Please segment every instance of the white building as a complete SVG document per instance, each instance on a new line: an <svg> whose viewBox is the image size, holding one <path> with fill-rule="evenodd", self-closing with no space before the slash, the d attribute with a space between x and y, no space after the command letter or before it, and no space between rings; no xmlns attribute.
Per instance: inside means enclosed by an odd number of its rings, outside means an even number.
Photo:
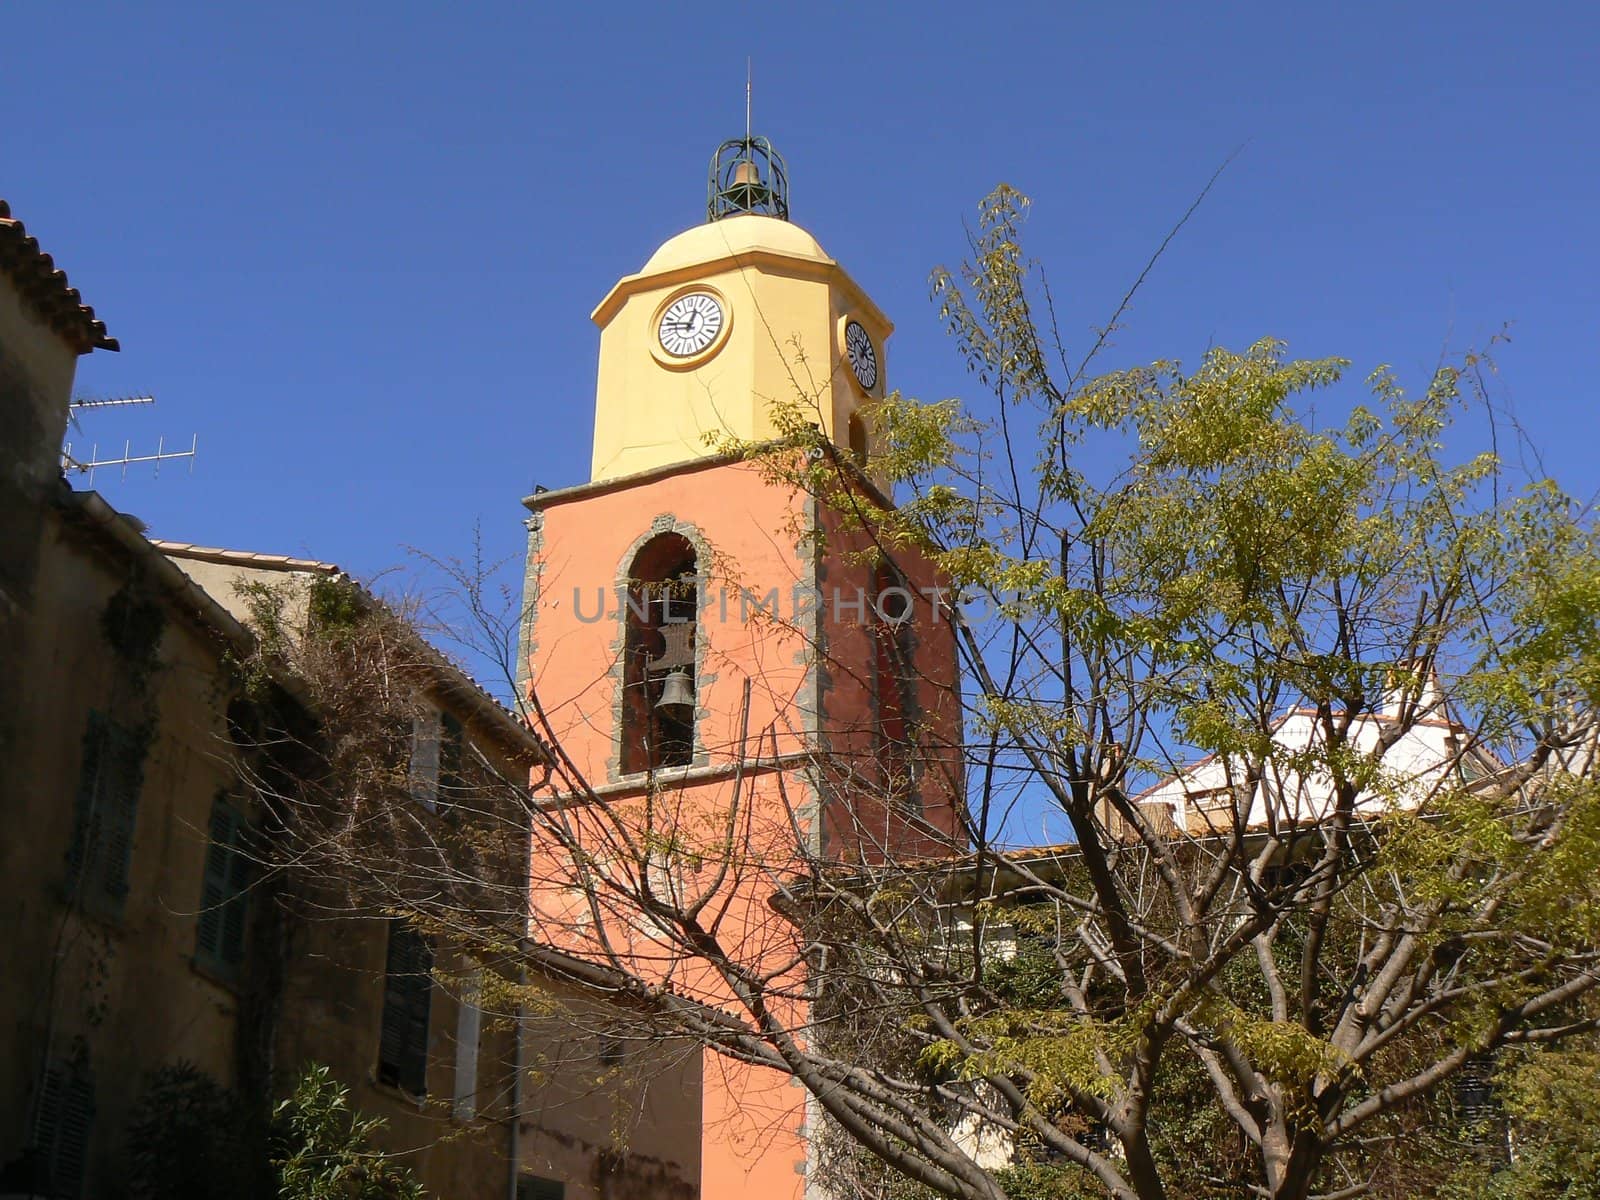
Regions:
<svg viewBox="0 0 1600 1200"><path fill-rule="evenodd" d="M1315 709L1295 707L1277 719L1271 732L1274 749L1252 773L1244 759L1212 754L1180 769L1137 796L1135 801L1163 825L1168 818L1176 829L1200 836L1232 828L1240 813L1249 829L1313 824L1329 815L1334 801L1334 783L1328 771L1328 725ZM1419 687L1391 689L1377 711L1350 715L1346 738L1351 749L1376 761L1378 768L1370 786L1364 787L1356 803L1357 812L1375 816L1392 807L1419 808L1445 783L1473 781L1502 769L1490 751L1474 743L1470 730L1453 716L1437 677L1432 675ZM1337 712L1331 718L1336 725L1348 719Z"/></svg>

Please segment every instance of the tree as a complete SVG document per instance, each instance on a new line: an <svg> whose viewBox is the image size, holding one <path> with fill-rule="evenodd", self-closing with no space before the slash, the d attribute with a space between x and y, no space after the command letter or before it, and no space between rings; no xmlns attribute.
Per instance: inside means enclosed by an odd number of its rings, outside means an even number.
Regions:
<svg viewBox="0 0 1600 1200"><path fill-rule="evenodd" d="M311 1063L296 1077L292 1092L268 1113L252 1106L188 1063L178 1063L151 1073L128 1124L129 1166L127 1193L133 1200L277 1199L282 1200L424 1200L424 1194L409 1173L370 1144L384 1122L350 1110L348 1089L334 1081L327 1067Z"/></svg>
<svg viewBox="0 0 1600 1200"><path fill-rule="evenodd" d="M371 1146L372 1135L384 1124L379 1118L365 1118L350 1109L347 1089L333 1080L326 1066L312 1065L303 1072L290 1096L278 1104L273 1113L272 1165L278 1177L280 1200L423 1200L424 1193L405 1168L397 1166Z"/></svg>
<svg viewBox="0 0 1600 1200"><path fill-rule="evenodd" d="M133 1200L263 1200L273 1194L266 1158L265 1117L190 1063L179 1062L151 1073L130 1116L126 1138L129 1152L127 1194Z"/></svg>
<svg viewBox="0 0 1600 1200"><path fill-rule="evenodd" d="M1559 1197L1565 1200L1589 1200L1600 1195L1600 1156L1594 1137L1593 1098L1600 1086L1600 1053L1592 1036L1556 1050L1510 1055L1497 1083L1517 1154L1511 1163L1470 1163L1458 1171L1441 1194L1452 1200L1536 1200Z"/></svg>
<svg viewBox="0 0 1600 1200"><path fill-rule="evenodd" d="M1600 936L1600 815L1594 714L1600 701L1600 562L1592 513L1545 480L1520 481L1494 452L1451 454L1495 427L1480 354L1441 367L1416 397L1381 367L1339 421L1310 417L1312 394L1343 400L1343 360L1291 360L1277 342L1093 375L1106 335L1074 364L1049 320L1049 289L1020 246L1026 199L1003 187L986 200L966 264L933 280L943 316L992 407L891 397L877 406L877 473L902 489L898 508L881 507L856 467L814 432L815 395L778 406L781 442L745 449L780 484L806 489L834 508L838 535L892 560L927 559L985 611L947 603L967 678L967 825L946 861L825 858L802 836L798 797L771 825L798 831L778 854L743 837L749 802L736 787L725 813L682 812L665 784L639 804L604 804L560 745L537 693L518 698L553 748L546 788L569 802L472 805L489 824L525 822L549 873L526 921L521 890L462 870L441 846L438 868L393 869L392 824L432 825L383 802L382 771L335 847L337 872L475 955L502 963L509 997L526 969L623 1005L628 1020L798 1079L847 1149L833 1164L863 1190L914 1187L949 1197L1257 1195L1275 1200L1402 1193L1435 1166L1404 1152L1463 1069L1497 1053L1538 1051L1591 1029ZM512 680L517 619L494 617L477 573L459 570L470 611ZM1013 814L1046 809L1067 822L1071 844L1050 851L1015 846ZM1184 768L1205 755L1221 775L1200 823L1189 820ZM759 930L723 920L733 895L761 882L773 900ZM871 789L844 765L819 762L815 787ZM1407 757L1416 734L1443 728L1442 752L1423 765ZM335 711L320 735L332 746L364 745ZM1298 711L1306 736L1288 745L1280 735L1287 711ZM1165 779L1183 810L1142 802ZM1020 1166L998 1162L995 1138L1022 1154Z"/></svg>

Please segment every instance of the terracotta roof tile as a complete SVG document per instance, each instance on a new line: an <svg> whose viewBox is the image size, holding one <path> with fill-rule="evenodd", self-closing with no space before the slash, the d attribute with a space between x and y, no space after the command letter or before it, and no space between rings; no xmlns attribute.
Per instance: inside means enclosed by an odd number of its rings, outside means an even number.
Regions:
<svg viewBox="0 0 1600 1200"><path fill-rule="evenodd" d="M332 574L338 573L342 570L335 564L287 556L204 546L151 538L150 542L166 555L267 569Z"/></svg>
<svg viewBox="0 0 1600 1200"><path fill-rule="evenodd" d="M28 235L22 221L12 218L9 205L0 198L0 271L11 278L24 298L43 319L82 355L96 349L116 351L121 349L116 339L109 336L103 322L96 318L93 308L83 303L78 290L70 285L65 272L56 267L51 256L41 249L37 240Z"/></svg>

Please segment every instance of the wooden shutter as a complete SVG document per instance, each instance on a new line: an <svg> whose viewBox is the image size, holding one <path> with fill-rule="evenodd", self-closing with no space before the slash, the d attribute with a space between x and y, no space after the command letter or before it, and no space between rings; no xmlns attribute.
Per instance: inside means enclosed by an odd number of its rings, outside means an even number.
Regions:
<svg viewBox="0 0 1600 1200"><path fill-rule="evenodd" d="M250 879L253 865L247 852L247 827L237 813L229 812L233 819L231 851L228 857L227 899L223 912L221 940L221 958L236 969L243 961L244 955Z"/></svg>
<svg viewBox="0 0 1600 1200"><path fill-rule="evenodd" d="M85 1063L71 1064L58 1060L49 1064L45 1072L35 1120L34 1143L48 1173L49 1195L75 1200L83 1195L83 1179L94 1112L93 1082Z"/></svg>
<svg viewBox="0 0 1600 1200"><path fill-rule="evenodd" d="M482 988L482 968L473 968L467 974L458 1000L453 1118L459 1121L471 1120L476 1116L477 1102L479 1044L481 1035L482 1011L478 1005Z"/></svg>
<svg viewBox="0 0 1600 1200"><path fill-rule="evenodd" d="M83 742L79 784L76 800L74 830L68 854L68 884L75 887L82 877L92 854L99 841L96 796L106 748L106 719L102 713L91 711L88 716Z"/></svg>
<svg viewBox="0 0 1600 1200"><path fill-rule="evenodd" d="M426 941L402 921L394 920L390 926L380 1044L379 1078L417 1096L426 1095L427 1045L432 986L431 973L432 955Z"/></svg>
<svg viewBox="0 0 1600 1200"><path fill-rule="evenodd" d="M197 927L197 955L214 960L220 959L223 917L223 906L227 897L226 888L228 848L231 835L231 822L226 809L219 805L213 807L210 824L208 849L204 872Z"/></svg>
<svg viewBox="0 0 1600 1200"><path fill-rule="evenodd" d="M231 972L243 962L251 864L245 851L246 827L242 817L227 804L219 801L213 805L197 929L196 955L213 966Z"/></svg>
<svg viewBox="0 0 1600 1200"><path fill-rule="evenodd" d="M463 724L449 712L441 712L438 763L438 793L441 803L448 804L456 803L463 799L462 791L466 782L463 773L465 753L465 741Z"/></svg>
<svg viewBox="0 0 1600 1200"><path fill-rule="evenodd" d="M75 1200L82 1195L89 1137L94 1115L94 1098L92 1081L85 1070L74 1071L67 1085L63 1099L61 1118L53 1159L52 1178L59 1194Z"/></svg>
<svg viewBox="0 0 1600 1200"><path fill-rule="evenodd" d="M133 730L111 721L108 745L109 771L101 774L106 783L100 794L103 814L104 852L102 867L102 889L105 896L119 907L129 890L129 871L144 757L144 742Z"/></svg>
<svg viewBox="0 0 1600 1200"><path fill-rule="evenodd" d="M429 812L436 812L439 781L439 714L431 708L425 707L414 716L409 768L410 778L410 791L412 798Z"/></svg>
<svg viewBox="0 0 1600 1200"><path fill-rule="evenodd" d="M140 732L122 725L100 712L90 712L85 733L73 837L68 854L68 881L86 899L119 911L129 889L129 870L145 751L145 739Z"/></svg>

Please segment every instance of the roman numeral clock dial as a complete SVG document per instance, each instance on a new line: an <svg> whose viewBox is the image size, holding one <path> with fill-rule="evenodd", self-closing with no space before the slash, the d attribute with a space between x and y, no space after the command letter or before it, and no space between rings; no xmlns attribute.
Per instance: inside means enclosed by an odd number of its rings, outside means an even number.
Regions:
<svg viewBox="0 0 1600 1200"><path fill-rule="evenodd" d="M869 334L859 322L852 320L846 324L844 338L847 357L853 373L862 390L869 393L877 386L879 371L876 351Z"/></svg>
<svg viewBox="0 0 1600 1200"><path fill-rule="evenodd" d="M715 342L724 325L724 312L718 300L707 292L691 292L677 298L662 313L658 328L658 338L663 351L676 358L688 358L703 352Z"/></svg>

